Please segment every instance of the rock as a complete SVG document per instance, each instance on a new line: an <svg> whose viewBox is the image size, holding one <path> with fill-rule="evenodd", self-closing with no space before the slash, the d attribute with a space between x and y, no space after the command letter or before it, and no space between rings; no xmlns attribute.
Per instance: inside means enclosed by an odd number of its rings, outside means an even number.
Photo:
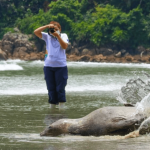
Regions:
<svg viewBox="0 0 150 150"><path fill-rule="evenodd" d="M27 48L25 47L18 47L14 49L13 58L24 58L28 53L27 52Z"/></svg>
<svg viewBox="0 0 150 150"><path fill-rule="evenodd" d="M66 50L66 53L70 52L72 48L72 46L70 42L69 41L68 46Z"/></svg>
<svg viewBox="0 0 150 150"><path fill-rule="evenodd" d="M112 49L106 48L98 48L100 49L96 48L96 53L99 54L103 54L105 56L113 55L113 53L114 53Z"/></svg>
<svg viewBox="0 0 150 150"><path fill-rule="evenodd" d="M2 49L2 40L0 40L0 49Z"/></svg>
<svg viewBox="0 0 150 150"><path fill-rule="evenodd" d="M84 50L83 48L81 55L87 55L91 52L89 50L85 48Z"/></svg>
<svg viewBox="0 0 150 150"><path fill-rule="evenodd" d="M32 45L29 41L23 40L21 40L17 39L14 44L15 46L15 48L20 47L26 47L28 51L28 52L32 50L33 48L32 49Z"/></svg>
<svg viewBox="0 0 150 150"><path fill-rule="evenodd" d="M79 60L79 61L83 61L88 62L90 60L90 56L88 55L83 55L85 56L81 56Z"/></svg>
<svg viewBox="0 0 150 150"><path fill-rule="evenodd" d="M18 28L16 26L14 29L14 32L20 32Z"/></svg>
<svg viewBox="0 0 150 150"><path fill-rule="evenodd" d="M30 54L30 60L34 61L32 60L38 60L40 58L36 55L38 54L33 52Z"/></svg>
<svg viewBox="0 0 150 150"><path fill-rule="evenodd" d="M79 56L80 53L79 52L77 48L72 48L74 49L71 49L70 53L71 55L75 55Z"/></svg>
<svg viewBox="0 0 150 150"><path fill-rule="evenodd" d="M127 56L125 56L125 59L130 62L132 62L134 59L135 58L130 55Z"/></svg>
<svg viewBox="0 0 150 150"><path fill-rule="evenodd" d="M6 50L10 53L12 54L13 53L13 49L14 45L13 47L13 42L9 41L2 41L2 46L3 44L2 49L3 51L7 51Z"/></svg>
<svg viewBox="0 0 150 150"><path fill-rule="evenodd" d="M128 55L127 51L124 49L121 50L121 55L122 57Z"/></svg>
<svg viewBox="0 0 150 150"><path fill-rule="evenodd" d="M94 56L94 61L99 62L100 62L107 59L106 56L104 56L101 54Z"/></svg>
<svg viewBox="0 0 150 150"><path fill-rule="evenodd" d="M77 44L74 40L73 45L74 48L77 47Z"/></svg>
<svg viewBox="0 0 150 150"><path fill-rule="evenodd" d="M6 52L5 52L0 49L0 60L7 60L7 56Z"/></svg>
<svg viewBox="0 0 150 150"><path fill-rule="evenodd" d="M115 53L115 57L120 58L121 56L121 52L119 51L116 55Z"/></svg>
<svg viewBox="0 0 150 150"><path fill-rule="evenodd" d="M142 46L138 46L136 50L137 55L138 54L142 54L141 53L147 50Z"/></svg>
<svg viewBox="0 0 150 150"><path fill-rule="evenodd" d="M40 135L43 136L49 136L47 135L53 136L57 136L61 134L71 134L87 136L94 135L94 136L109 135L123 135L127 134L136 129L137 129L145 118L146 117L142 114L136 114L136 108L134 107L103 107L105 108L101 108L94 111L82 118L76 119L61 119L49 125Z"/></svg>
<svg viewBox="0 0 150 150"><path fill-rule="evenodd" d="M143 121L138 130L139 130L139 134L141 135L145 134L150 133L150 117L148 118L147 119Z"/></svg>

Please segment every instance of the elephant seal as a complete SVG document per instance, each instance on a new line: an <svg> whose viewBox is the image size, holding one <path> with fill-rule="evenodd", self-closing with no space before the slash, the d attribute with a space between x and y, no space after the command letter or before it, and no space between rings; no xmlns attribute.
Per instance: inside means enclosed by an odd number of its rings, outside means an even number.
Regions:
<svg viewBox="0 0 150 150"><path fill-rule="evenodd" d="M139 130L139 134L142 135L148 133L150 133L150 117L148 118L147 119L143 121L138 130Z"/></svg>
<svg viewBox="0 0 150 150"><path fill-rule="evenodd" d="M61 119L53 123L43 131L40 135L43 136L57 136L61 134L73 134L86 136L91 135L97 136L106 135L125 135L138 128L145 117L143 114L136 114L136 108L134 107L103 107L105 108L101 108L94 111L82 118L76 119Z"/></svg>

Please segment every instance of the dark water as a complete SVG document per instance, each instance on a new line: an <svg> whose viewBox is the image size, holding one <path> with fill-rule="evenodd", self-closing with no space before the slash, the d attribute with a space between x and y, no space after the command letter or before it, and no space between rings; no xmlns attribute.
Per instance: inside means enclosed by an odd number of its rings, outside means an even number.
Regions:
<svg viewBox="0 0 150 150"><path fill-rule="evenodd" d="M5 150L13 149L24 150L36 149L50 150L89 150L94 149L99 150L118 149L116 150L129 149L133 150L142 149L150 149L150 136L147 135L132 139L123 139L119 136L105 136L97 137L91 136L87 137L67 135L63 135L56 137L40 137L40 132L44 130L49 124L61 118L79 118L84 116L96 109L107 106L118 106L122 105L116 98L122 86L124 86L129 79L135 79L140 77L147 82L147 77L143 75L143 72L150 73L149 70L150 66L145 64L116 64L98 63L68 62L69 77L68 84L66 88L67 103L64 111L60 111L57 107L55 110L51 110L47 102L47 92L43 75L43 62L40 61L28 62L17 60L10 60L6 62L0 62L0 128L0 149Z"/></svg>

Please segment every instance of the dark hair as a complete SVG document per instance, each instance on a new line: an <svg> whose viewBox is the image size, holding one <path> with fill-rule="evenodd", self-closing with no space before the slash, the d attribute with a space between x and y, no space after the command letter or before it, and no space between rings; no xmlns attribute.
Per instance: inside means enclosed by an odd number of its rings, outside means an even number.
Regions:
<svg viewBox="0 0 150 150"><path fill-rule="evenodd" d="M52 24L57 25L60 30L61 30L61 26L58 22L54 21L51 21L50 24Z"/></svg>

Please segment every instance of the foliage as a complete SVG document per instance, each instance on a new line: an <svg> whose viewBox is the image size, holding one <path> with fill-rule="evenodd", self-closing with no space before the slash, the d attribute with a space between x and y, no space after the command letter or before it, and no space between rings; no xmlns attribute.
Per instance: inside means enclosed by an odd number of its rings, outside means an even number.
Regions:
<svg viewBox="0 0 150 150"><path fill-rule="evenodd" d="M26 17L26 14L32 13L33 15L38 13L40 8L43 8L43 2L44 4L43 0L0 0L0 20L1 18L0 25L0 31L3 31L0 34L0 38L2 38L2 33L4 33L4 28L7 27L14 27L14 24L17 18L18 18L22 19ZM50 2L53 0L46 0Z"/></svg>
<svg viewBox="0 0 150 150"><path fill-rule="evenodd" d="M0 28L3 28L0 33L1 38L8 29L16 25L23 33L30 34L37 28L44 25L49 24L50 21L54 20L59 22L62 27L62 31L67 33L71 42L75 41L82 44L89 43L93 44L95 46L99 46L114 45L119 48L135 48L139 45L150 46L149 42L150 34L150 2L146 0L109 0L93 0L48 0L50 9L45 13L43 9L43 4L46 2L42 0L25 0L21 1L17 0L2 0L0 4L0 12L2 20L0 24ZM9 11L4 11L7 9ZM6 29L3 27L7 27Z"/></svg>
<svg viewBox="0 0 150 150"><path fill-rule="evenodd" d="M78 23L73 26L73 34L76 40L81 41L87 41L88 38L90 42L91 42L98 46L103 45L114 45L114 44L119 47L134 47L134 48L140 44L144 44L149 41L148 40L148 34L146 30L144 32L145 23L146 21L143 16L142 11L139 7L132 10L128 13L123 12L120 10L115 8L114 6L106 5L106 7L102 7L98 6L95 8L95 12L92 13L88 20L84 21Z"/></svg>

